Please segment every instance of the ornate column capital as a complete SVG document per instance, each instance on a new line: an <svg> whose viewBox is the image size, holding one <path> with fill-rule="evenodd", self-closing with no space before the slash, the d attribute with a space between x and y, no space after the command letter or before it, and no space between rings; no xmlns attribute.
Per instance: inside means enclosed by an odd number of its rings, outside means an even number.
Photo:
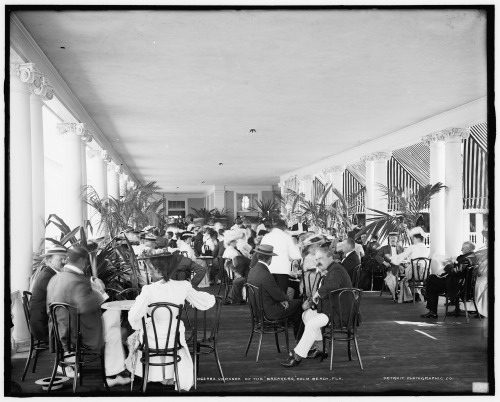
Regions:
<svg viewBox="0 0 500 402"><path fill-rule="evenodd" d="M25 63L21 64L10 64L11 73L17 76L22 83L28 84L31 92L35 95L41 96L45 100L50 100L54 98L53 88L39 70L37 70L34 63Z"/></svg>
<svg viewBox="0 0 500 402"><path fill-rule="evenodd" d="M438 131L427 135L422 138L423 143L429 146L438 142L439 141L444 141L445 137L445 134L444 136L443 131Z"/></svg>
<svg viewBox="0 0 500 402"><path fill-rule="evenodd" d="M87 157L91 159L96 158L102 157L101 156L101 151L99 150L87 148L86 153Z"/></svg>
<svg viewBox="0 0 500 402"><path fill-rule="evenodd" d="M119 175L123 174L123 168L119 165L114 165L114 169L117 174Z"/></svg>
<svg viewBox="0 0 500 402"><path fill-rule="evenodd" d="M389 160L392 156L392 152L386 152L382 151L380 152L375 152L364 156L360 159L364 162L375 161L384 161Z"/></svg>
<svg viewBox="0 0 500 402"><path fill-rule="evenodd" d="M112 161L112 159L108 152L109 151L104 150L102 151L101 152L101 156L105 163L110 164Z"/></svg>
<svg viewBox="0 0 500 402"><path fill-rule="evenodd" d="M341 173L346 169L346 165L335 165L326 168L322 170L322 173L326 175L326 174Z"/></svg>
<svg viewBox="0 0 500 402"><path fill-rule="evenodd" d="M73 133L81 137L82 142L92 142L92 136L90 132L85 128L85 123L58 123L57 126L58 133L62 135L62 134Z"/></svg>
<svg viewBox="0 0 500 402"><path fill-rule="evenodd" d="M467 139L470 135L470 129L469 127L465 128L457 128L452 127L442 130L446 142L461 142L462 139Z"/></svg>

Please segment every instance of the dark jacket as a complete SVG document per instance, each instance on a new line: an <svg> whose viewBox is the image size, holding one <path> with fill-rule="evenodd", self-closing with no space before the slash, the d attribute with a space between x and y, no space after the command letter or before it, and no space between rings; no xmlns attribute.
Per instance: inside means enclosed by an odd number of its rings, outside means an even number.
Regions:
<svg viewBox="0 0 500 402"><path fill-rule="evenodd" d="M48 327L49 318L47 312L46 300L47 296L47 287L50 280L57 272L49 266L43 266L33 286L29 312L30 312L30 325L32 334L36 340L44 341L48 341L49 337L49 325Z"/></svg>
<svg viewBox="0 0 500 402"><path fill-rule="evenodd" d="M323 281L321 286L318 290L320 297L320 301L318 304L318 312L330 315L331 309L329 297L330 291L343 288L352 288L352 282L345 268L340 264L333 262L327 269L327 274ZM333 318L334 322L339 322L340 314L339 306L335 305L333 307ZM343 308L342 310L344 323L348 318L348 308Z"/></svg>
<svg viewBox="0 0 500 402"><path fill-rule="evenodd" d="M100 351L103 346L103 333L101 317L101 299L92 289L89 276L81 275L64 267L59 274L53 276L48 285L47 290L47 313L49 310L48 305L53 302L57 302L68 303L78 308L80 315L80 326L83 344L92 351ZM64 344L65 340L69 338L68 329L68 322L63 319L59 319L59 331ZM72 342L76 344L76 317L72 317L72 331L71 338ZM61 311L60 316L64 317Z"/></svg>
<svg viewBox="0 0 500 402"><path fill-rule="evenodd" d="M385 256L387 255L391 256L392 250L391 252L391 247L390 245L386 245L382 247L381 247L378 251L375 258L376 260L379 264L383 264L384 261L390 263L390 260ZM397 254L401 254L404 250L402 246L396 245L396 250Z"/></svg>
<svg viewBox="0 0 500 402"><path fill-rule="evenodd" d="M174 262L177 266L170 276L170 279L177 280L189 280L194 272L194 277L190 280L193 287L197 286L203 279L206 274L206 269L200 265L196 263L189 258L182 255L176 255L173 257L177 260Z"/></svg>
<svg viewBox="0 0 500 402"><path fill-rule="evenodd" d="M351 281L353 280L353 276L354 268L361 263L358 255L354 250L341 262L341 264L345 269L349 275Z"/></svg>
<svg viewBox="0 0 500 402"><path fill-rule="evenodd" d="M291 227L291 231L298 231L299 225L298 227L298 223L296 223ZM304 232L307 232L308 230L308 225L306 223L302 223L302 227Z"/></svg>
<svg viewBox="0 0 500 402"><path fill-rule="evenodd" d="M249 271L247 282L253 285L261 288L265 315L269 319L278 319L285 308L280 303L284 301L288 301L288 297L278 286L273 276L265 265L259 262Z"/></svg>

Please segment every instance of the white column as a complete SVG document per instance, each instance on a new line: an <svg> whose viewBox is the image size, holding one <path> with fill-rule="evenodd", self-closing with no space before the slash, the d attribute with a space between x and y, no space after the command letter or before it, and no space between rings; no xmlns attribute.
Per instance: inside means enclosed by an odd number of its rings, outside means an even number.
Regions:
<svg viewBox="0 0 500 402"><path fill-rule="evenodd" d="M312 199L312 176L310 175L303 175L300 181L300 193L303 193L305 196L305 200L311 201Z"/></svg>
<svg viewBox="0 0 500 402"><path fill-rule="evenodd" d="M101 200L105 199L107 196L107 190L106 186L107 182L107 173L106 164L103 158L103 151L99 150L91 149L87 149L86 153L87 171L87 184L93 187L95 191L98 195Z"/></svg>
<svg viewBox="0 0 500 402"><path fill-rule="evenodd" d="M119 177L120 195L120 196L124 196L126 192L128 179L128 175L124 174L126 173L121 173Z"/></svg>
<svg viewBox="0 0 500 402"><path fill-rule="evenodd" d="M16 344L29 340L29 333L24 316L21 300L22 291L28 290L29 281L32 271L32 254L33 250L32 241L33 222L32 217L32 180L31 157L30 90L29 84L34 82L34 64L10 65L10 103L9 107L10 113L10 181L9 185L10 199L10 258L11 292L19 291L14 299L13 314L14 327L12 336Z"/></svg>
<svg viewBox="0 0 500 402"><path fill-rule="evenodd" d="M365 203L365 213L368 218L368 215L372 215L375 213L369 209L374 209L374 187L375 183L374 174L374 164L373 160L370 155L368 155L362 158L365 162L366 166L366 180Z"/></svg>
<svg viewBox="0 0 500 402"><path fill-rule="evenodd" d="M42 110L44 103L44 99L49 100L53 99L53 93L52 88L48 83L46 79L40 75L36 74L34 82L31 86L32 92L30 99L31 135L32 187L32 199L37 201L32 203L33 223L33 251L37 252L40 248L44 249L45 225L45 187L44 164L43 118Z"/></svg>
<svg viewBox="0 0 500 402"><path fill-rule="evenodd" d="M483 215L484 214L478 213L476 215L475 213L476 219L476 231L477 235L476 240L476 249L477 249L483 245L484 243L482 232L484 230L484 226Z"/></svg>
<svg viewBox="0 0 500 402"><path fill-rule="evenodd" d="M388 200L387 196L384 192L380 187L380 185L387 187L387 162L391 157L391 152L378 152L373 154L373 164L374 182L375 184L373 190L373 203L374 209L384 212L388 212Z"/></svg>
<svg viewBox="0 0 500 402"><path fill-rule="evenodd" d="M225 191L224 186L215 186L214 195L214 204L213 208L217 208L220 212L225 206Z"/></svg>
<svg viewBox="0 0 500 402"><path fill-rule="evenodd" d="M366 202L365 206L367 215L372 215L376 213L367 209L370 208L384 212L388 212L388 201L387 197L380 188L379 184L387 187L387 161L391 156L391 152L375 152L364 157L366 164Z"/></svg>
<svg viewBox="0 0 500 402"><path fill-rule="evenodd" d="M467 138L469 134L468 129L454 128L442 130L445 137L445 183L447 187L445 198L445 254L450 256L457 255L464 240L463 235L463 225L459 218L462 216L463 206L462 181L462 161L461 150L462 138Z"/></svg>
<svg viewBox="0 0 500 402"><path fill-rule="evenodd" d="M119 176L122 171L120 166L118 166L113 163L109 163L107 167L107 188L108 196L119 200L120 194L120 189Z"/></svg>
<svg viewBox="0 0 500 402"><path fill-rule="evenodd" d="M58 130L62 137L62 153L64 170L63 171L63 177L64 193L65 199L62 218L68 225L72 229L77 226L82 225L84 216L83 210L86 206L82 200L83 176L82 170L85 166L85 160L82 155L83 142L88 142L92 141L92 136L82 123L62 123L58 125Z"/></svg>
<svg viewBox="0 0 500 402"><path fill-rule="evenodd" d="M445 255L445 191L443 190L432 197L429 208L430 216L430 252L431 258L434 254ZM422 141L430 147L430 184L433 185L439 182L445 185L445 154L444 135L440 132L436 132L423 137Z"/></svg>
<svg viewBox="0 0 500 402"><path fill-rule="evenodd" d="M335 165L337 166L332 166L323 170L323 174L328 178L329 183L331 183L333 188L337 189L343 195L343 174L345 170L346 166L344 165ZM327 197L327 203L332 203L338 198L330 191Z"/></svg>

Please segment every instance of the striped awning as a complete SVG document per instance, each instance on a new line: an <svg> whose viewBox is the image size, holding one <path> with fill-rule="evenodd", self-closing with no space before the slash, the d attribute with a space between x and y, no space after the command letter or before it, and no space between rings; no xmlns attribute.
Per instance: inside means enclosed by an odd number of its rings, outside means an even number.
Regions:
<svg viewBox="0 0 500 402"><path fill-rule="evenodd" d="M387 182L389 188L397 188L405 190L410 190L415 194L421 187L421 185L415 177L393 156L389 161L387 167ZM388 205L388 211L398 211L398 206L396 200L389 196Z"/></svg>
<svg viewBox="0 0 500 402"><path fill-rule="evenodd" d="M347 166L346 170L348 170L351 175L359 182L361 186L366 186L366 163L363 161L358 161L357 163L351 164ZM344 194L346 194L345 191Z"/></svg>
<svg viewBox="0 0 500 402"><path fill-rule="evenodd" d="M393 151L393 157L405 171L409 174L422 186L428 185L430 182L430 147L422 142L420 142L407 147L399 149Z"/></svg>
<svg viewBox="0 0 500 402"><path fill-rule="evenodd" d="M470 127L471 134L468 139L463 141L463 208L467 210L471 210L488 211L488 153L487 142L488 136L486 123L481 123Z"/></svg>
<svg viewBox="0 0 500 402"><path fill-rule="evenodd" d="M316 177L315 178L313 182L312 196L312 200L316 201L317 197L323 194L326 188L326 187L322 182L321 180Z"/></svg>
<svg viewBox="0 0 500 402"><path fill-rule="evenodd" d="M351 171L350 166L344 171L343 178L343 193L346 199L349 201L349 196L359 191L364 187ZM351 200L351 202L348 202L349 206L349 212L352 214L365 213L365 196L364 191L357 196L355 200Z"/></svg>

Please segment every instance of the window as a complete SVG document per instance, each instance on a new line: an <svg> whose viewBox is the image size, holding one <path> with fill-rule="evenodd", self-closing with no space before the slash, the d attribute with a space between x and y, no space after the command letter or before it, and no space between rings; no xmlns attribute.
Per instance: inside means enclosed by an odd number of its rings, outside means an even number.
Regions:
<svg viewBox="0 0 500 402"><path fill-rule="evenodd" d="M258 198L258 194L237 194L237 211L240 212L249 212L251 207L255 207L255 202Z"/></svg>
<svg viewBox="0 0 500 402"><path fill-rule="evenodd" d="M185 210L185 201L168 201L168 210Z"/></svg>

